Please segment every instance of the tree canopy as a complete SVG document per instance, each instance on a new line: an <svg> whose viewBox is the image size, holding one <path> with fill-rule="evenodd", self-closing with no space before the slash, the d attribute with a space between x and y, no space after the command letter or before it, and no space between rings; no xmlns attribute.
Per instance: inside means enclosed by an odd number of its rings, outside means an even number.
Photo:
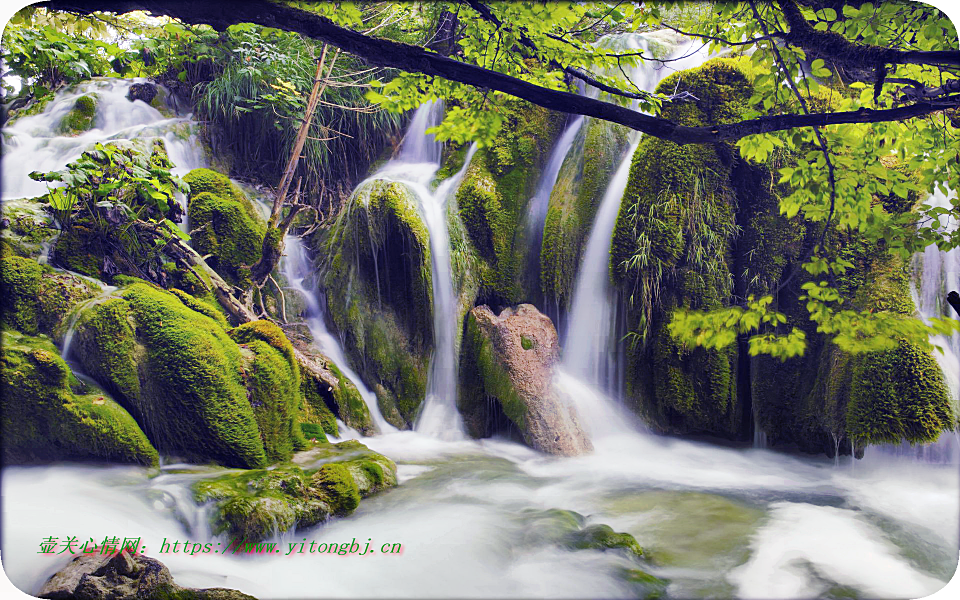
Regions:
<svg viewBox="0 0 960 600"><path fill-rule="evenodd" d="M851 231L905 259L933 243L945 251L960 244L956 223L960 202L951 191L960 189L960 145L957 134L960 99L960 50L955 27L938 9L909 1L843 3L833 0L791 0L705 3L547 2L482 2L474 0L417 4L378 2L355 3L244 1L224 5L183 0L53 0L40 6L110 22L110 15L140 10L178 20L166 33L171 44L189 36L213 44L209 28L220 32L247 22L337 46L363 65L388 69L363 79L367 100L394 114L442 97L448 107L442 124L434 131L440 139L489 144L504 122L502 107L513 96L550 109L607 120L677 144L735 144L744 159L767 166L793 191L781 199L780 212L789 218L800 216L821 228L801 263L812 279L802 285L811 320L846 351L894 348L899 337L926 344L928 335L955 331L959 323L945 318L926 323L897 313L852 310L835 281L853 264L827 249L831 234ZM664 56L597 43L604 35L667 28L700 40L714 53L731 52L746 57L755 89L742 120L684 126L659 116L663 105L693 101L690 97L653 94L638 89L625 68L643 60L671 64ZM802 330L783 331L785 317L773 308L775 296L793 277L759 297L740 298L735 305L717 311L679 311L670 330L686 343L718 348L733 343L738 335L751 335L751 351L787 358L804 351ZM905 212L885 211L878 197L926 196L937 188L950 197L950 207L921 207ZM598 97L577 93L577 84L588 84L604 92ZM29 77L47 77L37 61ZM141 43L139 63L154 52ZM67 65L91 64L82 54ZM92 57L104 55L92 47Z"/></svg>

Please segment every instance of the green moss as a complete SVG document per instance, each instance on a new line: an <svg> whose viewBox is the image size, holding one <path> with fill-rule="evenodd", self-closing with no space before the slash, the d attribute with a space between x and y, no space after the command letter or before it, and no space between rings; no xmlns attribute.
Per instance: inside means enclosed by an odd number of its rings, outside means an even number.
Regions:
<svg viewBox="0 0 960 600"><path fill-rule="evenodd" d="M300 370L289 341L277 325L268 321L253 321L232 330L228 333L241 347L252 353L252 357L245 356L243 374L248 393L267 458L272 461L289 460L295 447L304 447L304 439L297 420L300 404Z"/></svg>
<svg viewBox="0 0 960 600"><path fill-rule="evenodd" d="M565 544L574 549L620 550L638 557L643 556L643 550L633 536L627 533L617 533L610 526L602 524L596 524L568 534Z"/></svg>
<svg viewBox="0 0 960 600"><path fill-rule="evenodd" d="M312 476L312 482L323 494L336 515L343 515L351 513L358 506L360 499L360 493L356 482L348 469L342 464L333 463L324 465Z"/></svg>
<svg viewBox="0 0 960 600"><path fill-rule="evenodd" d="M108 396L89 386L76 393L70 387L70 371L48 339L25 336L15 332L4 331L2 363L4 377L0 380L0 397L2 401L3 457L6 464L38 461L95 459L153 465L158 464L158 453L129 413Z"/></svg>
<svg viewBox="0 0 960 600"><path fill-rule="evenodd" d="M183 181L189 185L190 189L188 201L202 193L209 193L215 196L236 202L242 206L247 216L261 228L265 225L262 216L241 188L225 175L212 169L202 168L192 170L183 177Z"/></svg>
<svg viewBox="0 0 960 600"><path fill-rule="evenodd" d="M57 128L57 132L62 135L75 135L91 129L94 125L96 114L96 110L98 102L95 93L78 97L72 108L61 121Z"/></svg>
<svg viewBox="0 0 960 600"><path fill-rule="evenodd" d="M29 334L37 334L38 313L36 303L39 293L39 287L42 271L42 267L37 263L29 259L16 256L10 256L0 260L0 285L2 285L3 296L0 305L2 312L3 324Z"/></svg>
<svg viewBox="0 0 960 600"><path fill-rule="evenodd" d="M517 100L504 107L505 124L491 146L477 151L456 194L456 206L471 243L481 263L478 271L480 296L496 299L505 304L513 304L534 299L539 292L536 288L536 267L530 274L526 267L533 242L529 237L526 218L529 203L554 140L562 128L563 115Z"/></svg>
<svg viewBox="0 0 960 600"><path fill-rule="evenodd" d="M942 432L954 429L956 420L942 373L934 357L912 344L901 342L895 350L872 352L855 358L850 395L850 404L847 414L847 432L858 444L899 443L904 439L912 444L935 442Z"/></svg>
<svg viewBox="0 0 960 600"><path fill-rule="evenodd" d="M207 260L208 264L233 284L245 287L249 284L249 268L260 259L264 234L263 228L251 219L241 204L227 197L216 196L208 192L203 192L192 196L188 206L189 217L192 229L191 240L193 246L201 255L211 255Z"/></svg>
<svg viewBox="0 0 960 600"><path fill-rule="evenodd" d="M254 412L244 382L245 358L218 322L185 306L176 295L139 282L120 292L121 298L104 302L85 311L79 319L76 334L77 354L85 370L116 392L143 426L150 438L162 451L189 459L217 461L230 466L254 467L264 465L267 460Z"/></svg>
<svg viewBox="0 0 960 600"><path fill-rule="evenodd" d="M324 382L309 376L306 370L301 370L301 391L303 396L301 421L320 427L325 434L337 436L338 432L336 417L324 399L331 397L332 387ZM321 393L322 389L327 394Z"/></svg>
<svg viewBox="0 0 960 600"><path fill-rule="evenodd" d="M562 166L551 194L540 253L540 285L545 297L565 307L571 299L581 257L594 217L611 178L628 147L628 130L624 127L588 118L580 129Z"/></svg>
<svg viewBox="0 0 960 600"><path fill-rule="evenodd" d="M61 233L53 248L53 256L56 264L72 271L95 278L104 278L101 269L103 262L103 254L101 246L93 230L85 224L75 222L69 229Z"/></svg>
<svg viewBox="0 0 960 600"><path fill-rule="evenodd" d="M739 436L741 413L737 393L737 346L723 351L681 348L665 330L673 309L683 307L712 309L726 304L734 289L732 255L738 232L735 223L736 198L731 180L735 157L730 146L683 145L645 136L636 149L613 235L610 266L613 282L623 291L627 306L627 325L631 334L626 381L628 402L653 420L659 429L683 432L704 431L731 437ZM657 90L689 91L698 99L694 102L672 103L664 109L664 117L691 126L737 120L751 94L751 85L730 60L713 60L696 69L667 77Z"/></svg>
<svg viewBox="0 0 960 600"><path fill-rule="evenodd" d="M535 346L535 340L524 335L521 335L521 345L524 350L532 350Z"/></svg>
<svg viewBox="0 0 960 600"><path fill-rule="evenodd" d="M319 425L311 423L301 423L300 425L303 436L308 440L314 440L321 443L327 442L326 431Z"/></svg>
<svg viewBox="0 0 960 600"><path fill-rule="evenodd" d="M346 204L325 242L329 260L324 279L332 319L345 338L345 349L367 382L379 382L394 395L399 410L405 419L412 420L423 398L432 336L432 283L429 235L419 215L414 199L402 184L377 181L356 192ZM360 403L352 405L362 411Z"/></svg>
<svg viewBox="0 0 960 600"><path fill-rule="evenodd" d="M310 451L296 455L296 464L286 463L267 470L256 470L237 472L197 482L193 486L194 499L199 503L214 502L212 526L215 534L228 533L232 539L240 538L253 542L292 530L311 527L334 516L346 516L355 510L361 499L396 484L396 465L385 457L369 450L359 442L345 442L337 444L318 443Z"/></svg>

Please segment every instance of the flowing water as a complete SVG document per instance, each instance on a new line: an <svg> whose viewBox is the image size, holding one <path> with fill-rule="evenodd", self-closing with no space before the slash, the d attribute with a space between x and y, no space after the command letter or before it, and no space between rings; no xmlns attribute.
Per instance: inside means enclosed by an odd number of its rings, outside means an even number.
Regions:
<svg viewBox="0 0 960 600"><path fill-rule="evenodd" d="M320 351L333 361L344 375L355 384L370 412L377 429L381 432L396 431L396 428L385 420L379 408L375 394L367 387L359 376L351 369L338 339L329 332L324 321L325 314L315 279L315 269L300 238L293 235L288 235L284 238L285 254L280 261L280 268L289 285L300 294L306 304L303 316L311 333L313 342ZM293 319L293 315L288 315L288 319Z"/></svg>
<svg viewBox="0 0 960 600"><path fill-rule="evenodd" d="M46 192L46 183L30 180L28 174L34 171L45 172L64 168L97 142L122 141L135 141L146 142L158 138L163 140L170 160L177 166L171 172L181 176L193 169L207 165L202 145L198 141L198 124L188 115L167 116L141 100L129 101L126 97L131 84L144 81L140 79L111 79L95 80L71 87L59 93L44 109L42 113L17 119L12 125L3 129L2 196L4 202L14 199L40 196ZM79 96L94 94L97 100L97 109L93 128L76 136L64 136L56 132L60 122L73 107ZM185 208L186 200L179 192L176 199ZM186 219L180 226L186 230Z"/></svg>
<svg viewBox="0 0 960 600"><path fill-rule="evenodd" d="M561 372L557 384L575 398L596 451L576 458L551 457L505 440L439 439L437 428L459 431L455 409L442 418L427 417L435 407L456 406L455 302L452 298L445 207L464 170L431 191L440 149L421 133L437 119L437 106L418 110L402 151L375 176L405 183L417 198L429 228L433 253L436 351L431 368L430 393L416 431L396 431L380 423L382 435L362 439L365 444L398 462L399 487L363 501L354 515L284 536L280 554L244 558L224 553L228 540L211 535L207 507L194 505L189 485L226 469L178 464L161 466L160 471L128 466L70 464L2 469L3 525L0 539L5 574L20 588L36 595L46 578L63 566L67 556L37 554L39 542L48 537L102 540L106 536L141 538L146 554L164 561L181 586L235 588L261 598L360 597L636 597L646 592L632 569L639 568L669 581L667 596L677 598L921 597L936 591L952 576L957 564L960 482L956 465L921 464L895 458L849 470L835 468L832 459L792 456L763 450L726 448L650 435L626 418L588 375ZM16 171L59 168L82 150L81 144L47 157L49 147L76 143L44 132L35 121L32 134L20 128L14 137L22 153L4 155L4 198L40 193ZM323 326L323 301L314 293L310 262L298 239L290 237L282 269L291 285L303 293L315 342L359 386L336 341ZM602 523L634 535L646 552L643 564L614 551L573 550L562 541L578 519L562 511L575 511L586 524ZM383 543L402 543L402 554L329 555L291 552L288 544L302 541L349 543L353 539L378 551ZM192 555L162 551L163 542L209 543L216 552ZM606 261L585 256L580 279L606 273ZM937 273L956 272L956 257L937 255ZM86 143L105 138L118 127L105 127ZM582 338L599 355L605 344ZM360 387L373 413L376 405L371 393ZM920 307L927 289L925 255ZM620 202L612 188L604 205ZM600 210L591 237L600 236ZM597 294L595 311L608 297ZM578 349L567 340L568 356Z"/></svg>

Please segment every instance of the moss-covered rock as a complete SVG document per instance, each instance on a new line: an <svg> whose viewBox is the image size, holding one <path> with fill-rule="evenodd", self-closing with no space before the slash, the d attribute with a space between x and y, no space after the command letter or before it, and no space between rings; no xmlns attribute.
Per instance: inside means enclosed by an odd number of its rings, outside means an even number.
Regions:
<svg viewBox="0 0 960 600"><path fill-rule="evenodd" d="M199 481L192 487L197 503L215 502L212 521L214 534L228 533L232 540L258 541L289 531L310 527L335 516L344 516L354 511L361 499L397 484L395 464L387 458L368 449L358 442L350 441L337 444L320 444L308 451L297 455L294 461L269 470L255 470L229 474L212 479Z"/></svg>
<svg viewBox="0 0 960 600"><path fill-rule="evenodd" d="M191 226L191 243L200 255L208 256L207 263L232 284L245 288L249 283L249 268L260 259L264 235L264 231L248 214L241 204L228 197L217 196L209 192L191 195L188 206L188 213Z"/></svg>
<svg viewBox="0 0 960 600"><path fill-rule="evenodd" d="M248 390L246 385L250 367L263 355L264 365L253 365L253 372L271 382L266 371L292 371L281 351L270 352L270 343L263 342L247 357L218 322L185 306L177 296L144 283L137 283L118 292L117 297L100 303L84 311L78 319L75 337L76 353L85 371L103 383L126 405L160 451L188 459L219 462L228 466L260 467L268 463L264 440L258 427L257 412L250 402L262 392L257 387L265 382L255 379ZM271 431L266 443L272 456L288 455L295 438L299 437L299 427ZM279 407L273 403L268 413L272 416ZM291 387L296 390L298 380L292 379Z"/></svg>
<svg viewBox="0 0 960 600"><path fill-rule="evenodd" d="M192 198L202 193L207 193L239 203L244 209L249 218L262 227L266 225L262 216L242 188L231 180L224 174L212 169L204 168L198 168L192 170L183 177L183 181L189 185L190 189L188 198Z"/></svg>
<svg viewBox="0 0 960 600"><path fill-rule="evenodd" d="M627 325L631 333L626 374L627 401L652 421L658 429L679 432L705 431L730 437L740 436L742 412L737 392L738 351L735 345L724 351L682 348L665 329L673 310L682 307L705 309L717 308L726 303L734 291L731 256L738 229L735 225L736 199L730 175L737 159L731 146L683 145L645 136L632 157L631 171L614 230L610 265L613 281L625 293ZM738 120L753 89L743 74L729 59L716 59L696 68L665 78L658 91L690 91L698 100L671 104L664 109L664 117L689 126Z"/></svg>
<svg viewBox="0 0 960 600"><path fill-rule="evenodd" d="M608 183L629 145L627 128L594 119L585 119L559 172L557 181L551 193L544 229L540 257L540 285L546 302L566 307L571 299L582 255L595 215Z"/></svg>
<svg viewBox="0 0 960 600"><path fill-rule="evenodd" d="M456 194L456 206L479 263L479 294L483 301L501 305L533 301L540 295L536 281L538 268L527 270L531 251L537 257L540 248L532 248L535 241L526 222L528 207L553 143L563 126L564 116L517 100L508 105L502 130L491 146L477 151Z"/></svg>
<svg viewBox="0 0 960 600"><path fill-rule="evenodd" d="M639 544L633 536L627 533L617 533L610 526L603 524L595 524L571 533L566 536L565 542L570 548L578 549L620 550L638 557L643 556L643 551Z"/></svg>
<svg viewBox="0 0 960 600"><path fill-rule="evenodd" d="M2 376L0 380L2 408L3 459L5 464L66 460L100 460L154 465L158 464L158 454L132 416L109 396L96 388L76 380L48 338L28 336L9 331L3 331Z"/></svg>
<svg viewBox="0 0 960 600"><path fill-rule="evenodd" d="M57 132L62 135L75 135L89 130L93 128L95 122L97 106L98 102L96 94L89 94L78 97L73 106L60 122L57 127Z"/></svg>
<svg viewBox="0 0 960 600"><path fill-rule="evenodd" d="M433 334L431 257L428 232L418 213L415 200L403 184L375 181L354 193L340 214L325 242L329 262L326 267L324 282L331 318L344 339L346 352L365 381L373 388L378 383L392 394L399 412L407 423L411 423L424 396Z"/></svg>
<svg viewBox="0 0 960 600"><path fill-rule="evenodd" d="M250 403L255 416L266 456L271 461L287 460L291 457L294 450L302 449L306 444L297 419L301 404L300 370L290 342L280 328L270 321L253 321L229 331L230 337L240 345L243 365L242 372Z"/></svg>
<svg viewBox="0 0 960 600"><path fill-rule="evenodd" d="M68 274L57 272L45 265L41 265L31 259L17 256L6 256L0 260L0 287L2 294L0 305L4 325L28 334L44 333L48 335L56 335L60 325L73 307L96 294L94 287L86 281Z"/></svg>
<svg viewBox="0 0 960 600"><path fill-rule="evenodd" d="M377 432L368 408L355 384L347 378L329 358L309 346L298 344L297 348L301 371L301 388L305 421L319 425L327 434L338 435L337 418L348 426L369 435Z"/></svg>

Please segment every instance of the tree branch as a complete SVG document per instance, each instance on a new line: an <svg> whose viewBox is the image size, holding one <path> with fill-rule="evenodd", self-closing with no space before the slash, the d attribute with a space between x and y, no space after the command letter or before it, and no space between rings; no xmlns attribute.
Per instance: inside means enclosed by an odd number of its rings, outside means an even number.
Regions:
<svg viewBox="0 0 960 600"><path fill-rule="evenodd" d="M221 4L180 0L52 0L42 5L50 9L84 13L102 11L123 13L138 10L175 17L189 23L205 23L221 31L232 24L248 22L291 31L335 45L376 65L435 76L484 89L495 90L559 112L588 116L620 124L649 135L681 144L733 141L748 135L805 127L903 120L960 106L960 95L953 95L891 109L825 113L774 115L728 124L697 127L682 126L668 120L647 115L616 104L539 86L505 74L448 58L416 46L370 37L342 27L319 15L266 0L250 0L234 2L226 9Z"/></svg>

